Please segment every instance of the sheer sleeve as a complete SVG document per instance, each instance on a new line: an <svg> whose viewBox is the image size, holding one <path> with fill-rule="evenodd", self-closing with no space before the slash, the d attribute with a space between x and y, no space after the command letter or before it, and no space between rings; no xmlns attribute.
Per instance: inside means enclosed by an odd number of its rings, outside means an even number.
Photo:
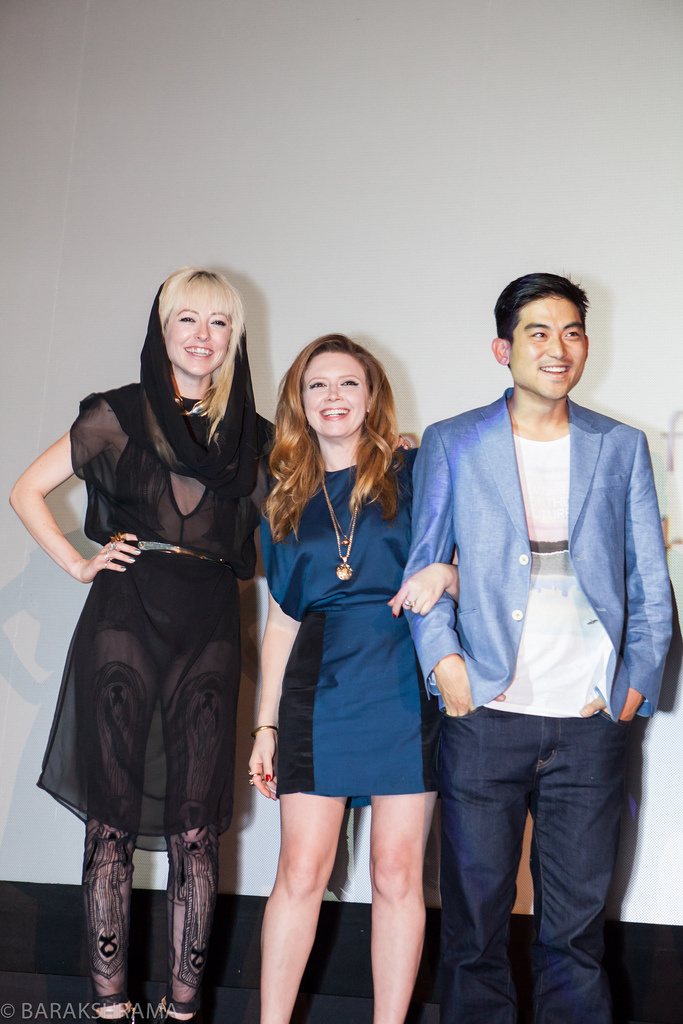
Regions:
<svg viewBox="0 0 683 1024"><path fill-rule="evenodd" d="M72 426L70 431L72 464L75 474L89 484L96 484L112 493L113 489L113 478L118 460L127 442L127 436L123 431L115 414L103 396L99 394L92 394L81 402L78 417ZM108 477L111 481L110 488L105 487Z"/></svg>
<svg viewBox="0 0 683 1024"><path fill-rule="evenodd" d="M88 494L88 503L84 529L87 536L98 543L105 543L111 534L120 531L138 534L141 524L140 519L127 496L131 488L128 480L122 491L120 465L129 440L104 394L92 394L81 402L79 415L70 430L72 466L76 475L85 482ZM147 469L148 488L154 484L154 474ZM135 503L139 507L143 504L138 499ZM141 477L139 470L135 475Z"/></svg>

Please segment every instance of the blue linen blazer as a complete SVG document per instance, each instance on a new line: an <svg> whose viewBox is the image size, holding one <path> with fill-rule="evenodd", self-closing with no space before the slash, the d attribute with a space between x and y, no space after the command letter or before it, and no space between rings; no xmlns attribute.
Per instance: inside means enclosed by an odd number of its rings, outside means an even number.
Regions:
<svg viewBox="0 0 683 1024"><path fill-rule="evenodd" d="M507 400L512 390L492 404L431 425L426 430L415 463L412 543L404 579L433 561L448 562L457 547L460 577L460 600L458 606L445 594L426 617L407 613L415 645L429 689L436 692L431 672L441 658L457 652L466 662L475 707L500 695L513 679L530 585L531 553ZM671 594L662 529L647 441L643 432L570 402L569 555L577 580L607 632L613 648L607 667L607 692L602 695L613 718L618 720L630 685L646 697L639 714L650 715L655 709L671 633Z"/></svg>

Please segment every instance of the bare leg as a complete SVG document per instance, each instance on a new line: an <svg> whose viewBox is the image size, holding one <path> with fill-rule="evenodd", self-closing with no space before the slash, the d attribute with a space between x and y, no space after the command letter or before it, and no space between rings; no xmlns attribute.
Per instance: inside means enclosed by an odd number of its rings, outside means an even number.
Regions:
<svg viewBox="0 0 683 1024"><path fill-rule="evenodd" d="M373 896L371 949L374 991L374 1024L403 1024L415 983L424 940L425 914L423 894L423 865L425 848L436 797L435 792L418 794L377 796L372 798L371 853L371 876Z"/></svg>
<svg viewBox="0 0 683 1024"><path fill-rule="evenodd" d="M211 825L167 837L169 871L167 892L169 961L169 978L166 1001L170 1016L180 1019L190 1019L199 1008L199 989L205 965L216 899L218 876L218 825Z"/></svg>
<svg viewBox="0 0 683 1024"><path fill-rule="evenodd" d="M121 830L110 827L94 818L86 822L86 833L83 880L88 949L92 982L96 999L102 1008L101 1016L123 1018L126 1008L127 962L133 866L132 861L135 837Z"/></svg>
<svg viewBox="0 0 683 1024"><path fill-rule="evenodd" d="M262 935L261 1024L285 1024L289 1022L303 972L313 943L324 890L332 870L346 801L342 798L297 793L280 796L281 818L281 848L275 885L265 910Z"/></svg>

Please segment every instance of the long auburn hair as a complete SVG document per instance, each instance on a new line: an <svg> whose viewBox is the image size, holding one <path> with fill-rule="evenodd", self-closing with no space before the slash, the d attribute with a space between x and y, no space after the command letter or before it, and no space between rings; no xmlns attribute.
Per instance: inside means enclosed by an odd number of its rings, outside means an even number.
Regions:
<svg viewBox="0 0 683 1024"><path fill-rule="evenodd" d="M344 335L328 334L317 339L304 348L285 375L280 386L275 417L275 438L270 457L270 471L275 482L263 506L275 542L283 541L292 531L296 537L303 512L310 499L321 489L325 468L316 433L308 423L303 406L303 383L306 370L313 357L326 353L344 353L356 359L364 369L371 403L357 446L356 477L349 504L352 513L366 503L375 502L381 507L384 520L394 520L397 511L398 485L394 471L403 457L395 451L399 438L394 399L384 368L370 352Z"/></svg>

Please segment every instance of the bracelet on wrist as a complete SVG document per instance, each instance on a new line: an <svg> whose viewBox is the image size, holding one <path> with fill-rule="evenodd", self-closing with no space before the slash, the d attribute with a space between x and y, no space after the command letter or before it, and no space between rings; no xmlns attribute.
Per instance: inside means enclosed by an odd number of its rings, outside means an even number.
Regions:
<svg viewBox="0 0 683 1024"><path fill-rule="evenodd" d="M274 725L260 725L255 728L251 733L252 738L256 738L257 733L263 730L272 730L278 733L278 727Z"/></svg>

